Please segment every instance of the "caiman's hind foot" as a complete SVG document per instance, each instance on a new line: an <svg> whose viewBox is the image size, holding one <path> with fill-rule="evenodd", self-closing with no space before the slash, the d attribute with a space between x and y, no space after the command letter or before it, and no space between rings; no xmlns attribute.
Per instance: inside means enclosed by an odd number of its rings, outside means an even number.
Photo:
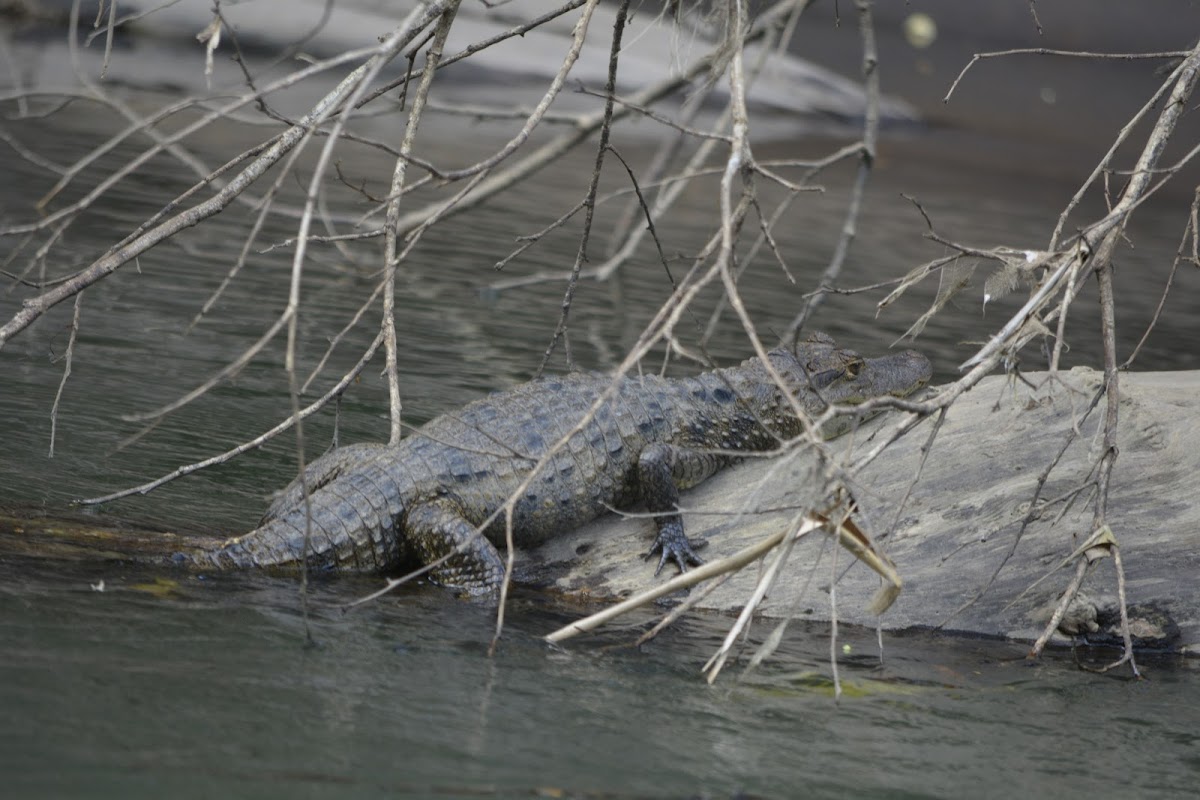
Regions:
<svg viewBox="0 0 1200 800"><path fill-rule="evenodd" d="M407 525L408 538L417 551L420 560L426 564L441 563L430 571L429 578L434 583L474 595L483 595L497 592L503 580L505 566L495 546L476 530L475 526L464 517L460 508L451 499L439 498L417 505L408 512Z"/></svg>
<svg viewBox="0 0 1200 800"><path fill-rule="evenodd" d="M654 543L650 549L643 555L643 559L650 559L657 551L662 553L654 574L658 576L669 559L677 564L681 573L686 572L688 565L699 566L706 562L694 552L707 546L708 541L702 538L688 539L684 534L681 521L675 518L661 525Z"/></svg>

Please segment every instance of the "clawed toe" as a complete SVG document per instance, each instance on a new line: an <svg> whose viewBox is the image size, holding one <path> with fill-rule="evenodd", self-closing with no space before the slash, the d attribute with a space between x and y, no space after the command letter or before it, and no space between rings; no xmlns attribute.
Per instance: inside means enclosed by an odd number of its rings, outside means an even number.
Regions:
<svg viewBox="0 0 1200 800"><path fill-rule="evenodd" d="M694 552L703 548L709 543L704 539L697 539L689 540L681 534L677 536L671 535L660 532L653 545L643 558L648 559L657 552L661 554L654 575L659 575L669 559L677 564L681 573L686 572L689 564L695 566L703 565L706 561Z"/></svg>

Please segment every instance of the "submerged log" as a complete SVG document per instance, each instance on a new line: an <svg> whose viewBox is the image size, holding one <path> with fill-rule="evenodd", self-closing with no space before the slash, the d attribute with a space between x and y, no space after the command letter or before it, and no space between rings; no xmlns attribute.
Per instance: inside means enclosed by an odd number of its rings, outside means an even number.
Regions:
<svg viewBox="0 0 1200 800"><path fill-rule="evenodd" d="M224 537L195 533L178 533L122 524L107 517L82 513L71 515L46 516L44 512L0 508L0 559L16 557L93 562L99 561L136 562L166 566L171 553L218 545Z"/></svg>

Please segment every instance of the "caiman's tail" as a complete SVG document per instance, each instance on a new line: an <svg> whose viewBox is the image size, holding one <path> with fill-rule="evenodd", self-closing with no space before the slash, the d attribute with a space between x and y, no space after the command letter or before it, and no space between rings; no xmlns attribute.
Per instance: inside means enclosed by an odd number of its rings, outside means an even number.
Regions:
<svg viewBox="0 0 1200 800"><path fill-rule="evenodd" d="M15 556L72 561L116 561L163 565L190 563L196 556L220 548L223 537L200 534L185 534L118 525L107 520L83 515L47 517L38 512L28 512L0 509L0 558Z"/></svg>

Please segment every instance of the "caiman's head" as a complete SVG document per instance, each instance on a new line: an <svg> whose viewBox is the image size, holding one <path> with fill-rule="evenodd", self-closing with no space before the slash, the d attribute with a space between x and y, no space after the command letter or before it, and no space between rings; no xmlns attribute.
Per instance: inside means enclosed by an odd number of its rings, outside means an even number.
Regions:
<svg viewBox="0 0 1200 800"><path fill-rule="evenodd" d="M910 350L873 358L864 358L855 351L838 347L830 336L815 331L794 346L783 345L768 352L771 363L796 394L807 411L817 415L829 404L857 404L872 398L885 396L904 397L926 385L931 378L932 370L929 360L920 353ZM852 417L842 417L829 422L822 431L827 439L845 432L855 423ZM781 407L780 412L789 417L793 415ZM792 428L794 423L779 426Z"/></svg>

